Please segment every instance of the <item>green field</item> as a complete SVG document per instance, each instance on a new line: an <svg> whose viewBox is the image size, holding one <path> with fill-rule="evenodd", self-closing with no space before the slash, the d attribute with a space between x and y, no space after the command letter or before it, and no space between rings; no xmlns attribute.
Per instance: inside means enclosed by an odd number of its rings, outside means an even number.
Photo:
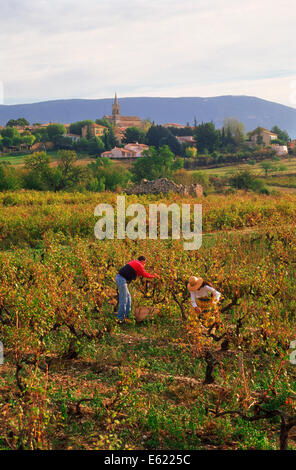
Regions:
<svg viewBox="0 0 296 470"><path fill-rule="evenodd" d="M9 155L4 155L0 156L0 163L3 162L8 162L11 164L16 166L24 164L24 160L28 155L29 154L11 155L7 154ZM80 154L79 156L78 154L78 162L81 162L83 165L83 162L94 159L93 158L93 157L89 155ZM47 153L51 158L52 162L54 162L58 160L57 153L57 151L47 151Z"/></svg>
<svg viewBox="0 0 296 470"><path fill-rule="evenodd" d="M260 167L261 162L252 165L247 163L221 166L218 166L214 168L204 167L200 167L193 171L202 171L211 175L224 176L234 171L247 169L258 176L264 176L264 170ZM294 174L296 175L296 157L282 158L280 161L264 160L264 162L268 161L276 166L283 164L288 168L283 171L270 171L269 174L283 175ZM18 165L22 163L27 155L27 154L11 156L11 155L0 156L0 161L8 161L12 164ZM118 165L129 169L133 161L129 160L125 161L123 160L113 160ZM82 163L86 160L91 160L95 157L85 154L78 154L78 161ZM51 157L54 162L57 158L57 151L48 151L47 154Z"/></svg>
<svg viewBox="0 0 296 470"><path fill-rule="evenodd" d="M269 171L267 177L265 176L265 172L261 165L262 162L258 162L254 164L237 164L214 167L216 168L202 167L198 168L194 171L188 170L188 173L192 174L196 171L200 171L210 176L223 177L229 176L238 171L248 170L248 171L257 176L264 179L269 189L272 190L292 193L296 191L296 157L291 157L287 158L281 158L281 161L264 160L264 162L269 162L276 168ZM23 165L26 155L8 156L0 156L0 163L4 161L8 162L14 166L19 166ZM115 167L124 168L125 170L129 170L132 164L132 160L113 160ZM80 154L78 156L77 165L86 165L93 161L94 157L93 156ZM48 154L52 160L52 165L55 165L58 159L57 155L57 151L49 151ZM278 167L282 165L286 167L283 171L279 171Z"/></svg>
<svg viewBox="0 0 296 470"><path fill-rule="evenodd" d="M237 164L222 166L218 166L215 168L201 167L200 170L210 175L225 176L239 170L247 170L263 178L265 173L261 166L262 161L253 165L245 163L243 164ZM268 162L272 164L276 167L280 165L283 165L287 167L287 169L282 171L277 170L268 172L269 175L273 175L282 176L292 174L296 174L296 158L294 157L292 158L281 158L281 161L264 160L264 162ZM198 171L198 169L194 171Z"/></svg>
<svg viewBox="0 0 296 470"><path fill-rule="evenodd" d="M191 174L195 171L201 171L209 176L222 177L230 176L239 171L243 171L247 170L258 177L263 179L270 190L285 192L295 192L296 188L296 157L282 158L280 161L264 160L264 162L270 162L275 168L268 171L268 176L266 177L264 169L260 166L262 162L258 162L253 165L245 163L243 164L237 164L221 166L213 168L203 167L190 172ZM278 167L282 165L286 167L286 169L279 171Z"/></svg>

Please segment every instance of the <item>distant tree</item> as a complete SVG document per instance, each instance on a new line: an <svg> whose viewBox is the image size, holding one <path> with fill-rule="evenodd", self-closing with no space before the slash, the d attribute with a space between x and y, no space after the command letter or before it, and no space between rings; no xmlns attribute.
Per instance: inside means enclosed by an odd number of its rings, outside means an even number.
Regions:
<svg viewBox="0 0 296 470"><path fill-rule="evenodd" d="M213 163L219 163L222 157L221 153L219 153L219 152L215 150L211 155Z"/></svg>
<svg viewBox="0 0 296 470"><path fill-rule="evenodd" d="M97 137L93 137L88 141L87 146L87 150L89 154L94 155L101 155L102 152L104 152L105 148L104 144L101 138Z"/></svg>
<svg viewBox="0 0 296 470"><path fill-rule="evenodd" d="M84 153L88 153L89 143L89 141L85 138L81 138L81 139L74 143L74 149L79 152Z"/></svg>
<svg viewBox="0 0 296 470"><path fill-rule="evenodd" d="M89 173L86 167L75 165L77 158L76 152L69 150L58 150L58 164L55 168L50 166L50 157L44 152L37 152L25 158L25 166L28 171L24 176L24 186L29 189L58 191L63 190L80 190L80 188L85 188L89 177Z"/></svg>
<svg viewBox="0 0 296 470"><path fill-rule="evenodd" d="M264 142L263 141L262 132L260 127L259 126L256 130L256 141L257 145L263 145Z"/></svg>
<svg viewBox="0 0 296 470"><path fill-rule="evenodd" d="M23 142L23 141L21 136L18 136L14 138L13 141L13 145L18 148L20 148L20 147Z"/></svg>
<svg viewBox="0 0 296 470"><path fill-rule="evenodd" d="M49 141L49 137L47 132L47 128L45 127L40 127L40 128L33 130L32 129L32 134L35 136L36 140L36 142L42 142L44 143Z"/></svg>
<svg viewBox="0 0 296 470"><path fill-rule="evenodd" d="M230 177L230 183L237 189L243 189L247 190L252 188L252 185L255 177L254 176L249 170L245 170L243 171L237 171L234 175Z"/></svg>
<svg viewBox="0 0 296 470"><path fill-rule="evenodd" d="M188 158L195 158L197 155L197 149L194 147L187 147L185 151L185 156Z"/></svg>
<svg viewBox="0 0 296 470"><path fill-rule="evenodd" d="M142 122L143 129L145 133L146 134L152 125L152 123L151 119L147 118L145 118Z"/></svg>
<svg viewBox="0 0 296 470"><path fill-rule="evenodd" d="M143 152L143 156L135 161L132 167L132 173L134 181L139 181L144 178L150 180L151 180L163 177L171 177L172 171L178 169L174 164L174 155L171 151L167 145L158 149L154 147L150 147L150 149Z"/></svg>
<svg viewBox="0 0 296 470"><path fill-rule="evenodd" d="M113 191L120 187L125 187L131 176L127 170L114 167L114 163L110 159L99 157L96 161L88 165L88 168L91 172L93 177L90 184L88 186L89 189L95 191L100 191L105 189Z"/></svg>
<svg viewBox="0 0 296 470"><path fill-rule="evenodd" d="M105 131L102 137L102 142L103 140L105 151L110 150L116 146L118 146L118 142L114 132L114 130L111 126L109 129Z"/></svg>
<svg viewBox="0 0 296 470"><path fill-rule="evenodd" d="M39 191L51 189L48 185L44 178L44 175L40 173L33 170L24 173L22 179L22 186L27 189Z"/></svg>
<svg viewBox="0 0 296 470"><path fill-rule="evenodd" d="M167 127L167 128L173 135L178 136L193 136L194 132L194 129L188 125L185 126L187 127L180 127L182 128L176 127Z"/></svg>
<svg viewBox="0 0 296 470"><path fill-rule="evenodd" d="M17 126L17 121L15 119L11 119L6 123L6 127L13 127Z"/></svg>
<svg viewBox="0 0 296 470"><path fill-rule="evenodd" d="M92 120L81 120L83 121L78 121L71 124L69 129L71 134L72 133L77 135L81 135L81 130L85 125L89 125L94 123L94 121Z"/></svg>
<svg viewBox="0 0 296 470"><path fill-rule="evenodd" d="M9 190L16 190L20 188L21 186L21 181L14 167L9 167L11 166L7 165L0 164L0 191Z"/></svg>
<svg viewBox="0 0 296 470"><path fill-rule="evenodd" d="M278 135L278 143L283 145L287 145L287 143L291 140L287 131L283 130L282 130L277 126L276 125L272 127L271 132L272 132Z"/></svg>
<svg viewBox="0 0 296 470"><path fill-rule="evenodd" d="M173 162L172 167L171 165L171 170L174 171L178 170L183 169L184 165L184 162L182 158L180 157L176 157Z"/></svg>
<svg viewBox="0 0 296 470"><path fill-rule="evenodd" d="M87 184L89 180L89 173L86 167L79 165L81 166L74 166L71 170L67 175L64 174L60 166L49 169L51 170L48 176L47 181L52 191L57 191L78 190L85 189Z"/></svg>
<svg viewBox="0 0 296 470"><path fill-rule="evenodd" d="M237 189L252 190L257 192L262 193L268 194L269 192L265 185L264 181L258 178L256 178L254 174L247 170L242 170L244 171L239 171L229 178L229 183Z"/></svg>
<svg viewBox="0 0 296 470"><path fill-rule="evenodd" d="M75 151L64 150L60 150L59 152L58 150L58 165L60 169L61 169L64 176L67 177L71 172L73 168L74 162L78 161L77 160L77 155Z"/></svg>
<svg viewBox="0 0 296 470"><path fill-rule="evenodd" d="M232 143L232 141L236 148L239 148L244 142L246 138L245 132L245 128L244 124L240 122L237 118L225 118L223 122L224 137L225 135L227 140L231 141L229 142L226 141L226 145L228 143Z"/></svg>
<svg viewBox="0 0 296 470"><path fill-rule="evenodd" d="M67 137L67 135L61 135L63 136L58 136L55 140L55 145L56 149L74 150L74 143L70 137Z"/></svg>
<svg viewBox="0 0 296 470"><path fill-rule="evenodd" d="M38 190L46 190L51 188L48 184L48 178L49 180L51 170L49 165L50 161L50 157L44 152L34 152L33 154L29 155L24 159L25 167L29 172L24 175L24 184L25 188L29 189Z"/></svg>
<svg viewBox="0 0 296 470"><path fill-rule="evenodd" d="M180 143L177 139L173 134L169 133L170 134L166 137L163 137L160 141L159 143L160 147L167 146L168 146L175 156L176 155L180 156L182 152L182 147Z"/></svg>
<svg viewBox="0 0 296 470"><path fill-rule="evenodd" d="M146 141L149 146L154 146L152 147L159 148L161 145L161 141L163 141L169 137L171 135L172 135L168 129L160 125L152 125L148 131L146 137Z"/></svg>
<svg viewBox="0 0 296 470"><path fill-rule="evenodd" d="M24 160L25 168L36 171L40 173L42 173L49 168L50 158L46 153L47 152L34 152L34 153L27 156Z"/></svg>
<svg viewBox="0 0 296 470"><path fill-rule="evenodd" d="M124 136L122 140L123 143L134 143L138 142L139 143L144 144L146 139L146 135L144 131L136 126L132 126L132 127L127 128L124 134Z"/></svg>
<svg viewBox="0 0 296 470"><path fill-rule="evenodd" d="M206 193L208 191L212 188L212 184L211 184L209 175L202 171L196 171L192 173L191 178L192 183L196 183L201 185Z"/></svg>
<svg viewBox="0 0 296 470"><path fill-rule="evenodd" d="M281 172L283 171L287 171L288 169L286 165L284 164L280 164L276 169Z"/></svg>
<svg viewBox="0 0 296 470"><path fill-rule="evenodd" d="M9 120L6 125L8 127L13 127L18 126L23 127L28 126L31 124L24 118L20 118L16 120L12 119Z"/></svg>
<svg viewBox="0 0 296 470"><path fill-rule="evenodd" d="M24 126L22 127L28 126L30 125L29 121L27 119L23 118L19 118L17 121L19 126Z"/></svg>
<svg viewBox="0 0 296 470"><path fill-rule="evenodd" d="M108 167L112 167L114 166L114 162L110 159L105 157L98 157L96 160L95 164L93 163L92 163L88 166L91 168L104 167L104 168Z"/></svg>
<svg viewBox="0 0 296 470"><path fill-rule="evenodd" d="M7 137L13 140L17 138L20 138L20 134L18 130L14 127L7 127L3 129L2 129L1 133L2 137Z"/></svg>
<svg viewBox="0 0 296 470"><path fill-rule="evenodd" d="M7 148L9 148L13 146L13 139L8 137L3 137L2 140L2 147Z"/></svg>
<svg viewBox="0 0 296 470"><path fill-rule="evenodd" d="M105 118L100 118L102 119L98 119L94 122L96 122L96 124L109 128L113 127L112 123Z"/></svg>
<svg viewBox="0 0 296 470"><path fill-rule="evenodd" d="M27 130L24 130L21 134L22 137L27 136L32 136L32 134L30 130L29 129L25 129Z"/></svg>
<svg viewBox="0 0 296 470"><path fill-rule="evenodd" d="M23 143L29 146L33 145L36 139L36 137L35 136L31 134L27 135L22 134L21 137L22 143Z"/></svg>
<svg viewBox="0 0 296 470"><path fill-rule="evenodd" d="M253 191L262 194L270 194L270 192L265 183L262 179L258 178L254 178L251 188Z"/></svg>
<svg viewBox="0 0 296 470"><path fill-rule="evenodd" d="M119 187L124 188L127 184L131 177L130 173L126 170L123 170L119 168L113 168L107 167L109 168L103 168L101 171L101 175L103 176L105 183L105 189L108 190L113 191L117 189Z"/></svg>
<svg viewBox="0 0 296 470"><path fill-rule="evenodd" d="M220 141L220 145L222 149L223 150L227 152L233 152L235 149L235 142L234 137L232 134L230 127L225 128L223 126Z"/></svg>
<svg viewBox="0 0 296 470"><path fill-rule="evenodd" d="M214 122L208 122L200 124L196 127L195 138L197 142L197 146L198 152L203 153L210 152L210 153L217 149L219 145L219 134L215 127Z"/></svg>
<svg viewBox="0 0 296 470"><path fill-rule="evenodd" d="M46 129L50 141L51 141L55 143L59 140L58 139L66 134L66 128L61 124L49 124Z"/></svg>
<svg viewBox="0 0 296 470"><path fill-rule="evenodd" d="M75 162L77 161L77 155L75 151L69 150L59 150L57 155L58 157L58 166L55 168L50 168L50 171L47 176L47 180L48 184L52 187L54 191L76 189L80 186L82 186L84 182L87 178L87 173L85 167L79 166L75 166Z"/></svg>
<svg viewBox="0 0 296 470"><path fill-rule="evenodd" d="M271 160L274 162L279 162L281 161L281 157L280 156L276 154L276 151L275 153L271 155Z"/></svg>
<svg viewBox="0 0 296 470"><path fill-rule="evenodd" d="M270 162L266 161L264 161L260 164L261 168L265 171L265 177L267 177L269 172L275 169L274 165Z"/></svg>

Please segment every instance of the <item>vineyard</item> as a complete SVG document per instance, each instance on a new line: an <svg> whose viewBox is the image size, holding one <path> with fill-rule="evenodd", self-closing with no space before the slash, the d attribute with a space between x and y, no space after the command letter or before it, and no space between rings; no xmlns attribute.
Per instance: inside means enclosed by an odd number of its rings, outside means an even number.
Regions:
<svg viewBox="0 0 296 470"><path fill-rule="evenodd" d="M127 203L141 202L147 209L150 203L203 203L203 244L199 251L183 251L183 240L96 240L93 233L95 223L94 208L101 202L116 205L116 193L42 193L25 191L0 194L0 340L4 346L4 364L0 366L0 449L87 449L110 450L159 449L259 449L296 449L296 366L291 363L290 343L296 339L295 320L296 296L295 276L296 268L296 197L291 194L263 195L244 193L213 195L198 199L171 194L167 197L147 196L127 196ZM154 313L141 323L132 322L122 326L116 323L117 293L114 279L119 267L141 254L147 256L147 270L160 274L161 280L138 280L131 285L133 309L139 306L154 307ZM199 275L210 281L223 294L218 310L207 315L198 315L192 307L186 286L190 275Z"/></svg>

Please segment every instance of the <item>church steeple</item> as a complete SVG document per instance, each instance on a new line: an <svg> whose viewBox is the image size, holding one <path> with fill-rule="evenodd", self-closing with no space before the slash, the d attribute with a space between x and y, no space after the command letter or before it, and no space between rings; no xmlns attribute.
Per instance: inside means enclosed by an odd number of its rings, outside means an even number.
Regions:
<svg viewBox="0 0 296 470"><path fill-rule="evenodd" d="M112 106L112 120L114 125L119 125L120 123L120 106L118 102L117 93L115 93L115 97L114 102Z"/></svg>

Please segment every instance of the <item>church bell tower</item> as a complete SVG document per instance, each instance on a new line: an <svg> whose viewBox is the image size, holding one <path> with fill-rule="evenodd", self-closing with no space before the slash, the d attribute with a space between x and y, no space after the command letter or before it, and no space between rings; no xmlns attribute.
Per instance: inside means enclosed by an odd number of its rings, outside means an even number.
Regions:
<svg viewBox="0 0 296 470"><path fill-rule="evenodd" d="M112 120L114 125L119 125L120 123L120 106L118 102L117 94L115 92L115 97L114 102L112 106Z"/></svg>

